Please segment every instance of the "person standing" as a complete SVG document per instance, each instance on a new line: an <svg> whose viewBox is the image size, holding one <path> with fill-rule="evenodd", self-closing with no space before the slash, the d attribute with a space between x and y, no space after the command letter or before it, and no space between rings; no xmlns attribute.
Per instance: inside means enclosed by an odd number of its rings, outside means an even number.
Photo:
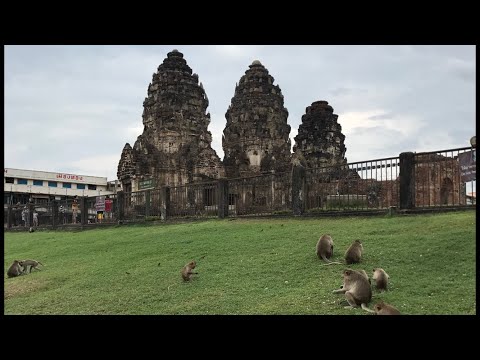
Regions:
<svg viewBox="0 0 480 360"><path fill-rule="evenodd" d="M34 210L33 215L33 225L34 227L38 227L38 214L36 210Z"/></svg>
<svg viewBox="0 0 480 360"><path fill-rule="evenodd" d="M72 209L72 223L75 224L77 219L78 209L78 203L77 196L75 196L74 200L73 198Z"/></svg>
<svg viewBox="0 0 480 360"><path fill-rule="evenodd" d="M27 217L26 214L27 216L27 207L26 204L23 208L22 212L21 213L21 217L23 226L26 227L27 223L26 221Z"/></svg>

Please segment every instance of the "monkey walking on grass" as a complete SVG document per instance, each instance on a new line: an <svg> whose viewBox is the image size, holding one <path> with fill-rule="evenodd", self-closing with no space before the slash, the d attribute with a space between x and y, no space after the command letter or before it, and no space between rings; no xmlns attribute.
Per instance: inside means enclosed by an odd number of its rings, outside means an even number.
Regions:
<svg viewBox="0 0 480 360"><path fill-rule="evenodd" d="M38 265L44 265L40 262L35 260L27 259L25 260L23 260L19 261L20 266L23 268L23 272L24 274L28 272L26 271L29 270L28 273L32 273L31 272L34 267L35 269L40 271L42 269L38 268ZM30 265L30 269L29 267Z"/></svg>

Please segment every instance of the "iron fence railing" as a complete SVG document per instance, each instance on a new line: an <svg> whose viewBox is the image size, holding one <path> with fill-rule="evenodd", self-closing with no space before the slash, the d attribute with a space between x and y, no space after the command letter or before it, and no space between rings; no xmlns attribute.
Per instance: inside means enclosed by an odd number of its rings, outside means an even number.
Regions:
<svg viewBox="0 0 480 360"><path fill-rule="evenodd" d="M292 213L291 184L291 178L290 173L273 173L271 174L261 175L250 177L231 179L228 180L228 215L233 217L238 216L286 215Z"/></svg>
<svg viewBox="0 0 480 360"><path fill-rule="evenodd" d="M45 201L33 204L29 200L25 203L18 202L14 205L12 201L21 198L10 195L4 209L4 227L52 226L81 225L104 223L116 223L120 220L130 222L174 218L199 218L305 214L310 214L340 211L356 212L387 209L393 207L401 209L456 207L472 207L476 206L475 149L465 147L454 149L416 153L403 153L398 157L393 157L348 163L340 166L328 166L316 168L306 168L299 172L293 170L285 173L271 173L249 177L215 180L207 182L129 192L121 192L107 196ZM465 166L460 163L467 159L472 170L466 179ZM32 223L35 212L36 224Z"/></svg>
<svg viewBox="0 0 480 360"><path fill-rule="evenodd" d="M306 169L306 192L305 209L307 213L340 210L359 210L384 209L394 206L398 206L399 200L399 157L379 159L349 163L345 165Z"/></svg>

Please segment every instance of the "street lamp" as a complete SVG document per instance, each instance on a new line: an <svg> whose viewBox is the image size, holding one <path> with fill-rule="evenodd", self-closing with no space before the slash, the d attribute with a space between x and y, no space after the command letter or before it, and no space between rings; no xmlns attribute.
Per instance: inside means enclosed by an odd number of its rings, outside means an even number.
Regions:
<svg viewBox="0 0 480 360"><path fill-rule="evenodd" d="M470 139L470 143L473 148L476 148L476 136L474 136Z"/></svg>

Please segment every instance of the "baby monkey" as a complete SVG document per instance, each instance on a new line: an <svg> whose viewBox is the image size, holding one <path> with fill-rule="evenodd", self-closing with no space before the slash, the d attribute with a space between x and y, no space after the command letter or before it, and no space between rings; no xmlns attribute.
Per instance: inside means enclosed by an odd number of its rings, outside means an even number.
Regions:
<svg viewBox="0 0 480 360"><path fill-rule="evenodd" d="M389 276L382 268L377 268L373 269L373 275L372 277L376 284L377 289L381 291L386 290L387 290L387 288Z"/></svg>
<svg viewBox="0 0 480 360"><path fill-rule="evenodd" d="M189 281L191 278L193 274L198 274L198 272L193 272L192 270L196 267L196 263L195 261L191 261L183 267L181 271L181 275L184 281Z"/></svg>

